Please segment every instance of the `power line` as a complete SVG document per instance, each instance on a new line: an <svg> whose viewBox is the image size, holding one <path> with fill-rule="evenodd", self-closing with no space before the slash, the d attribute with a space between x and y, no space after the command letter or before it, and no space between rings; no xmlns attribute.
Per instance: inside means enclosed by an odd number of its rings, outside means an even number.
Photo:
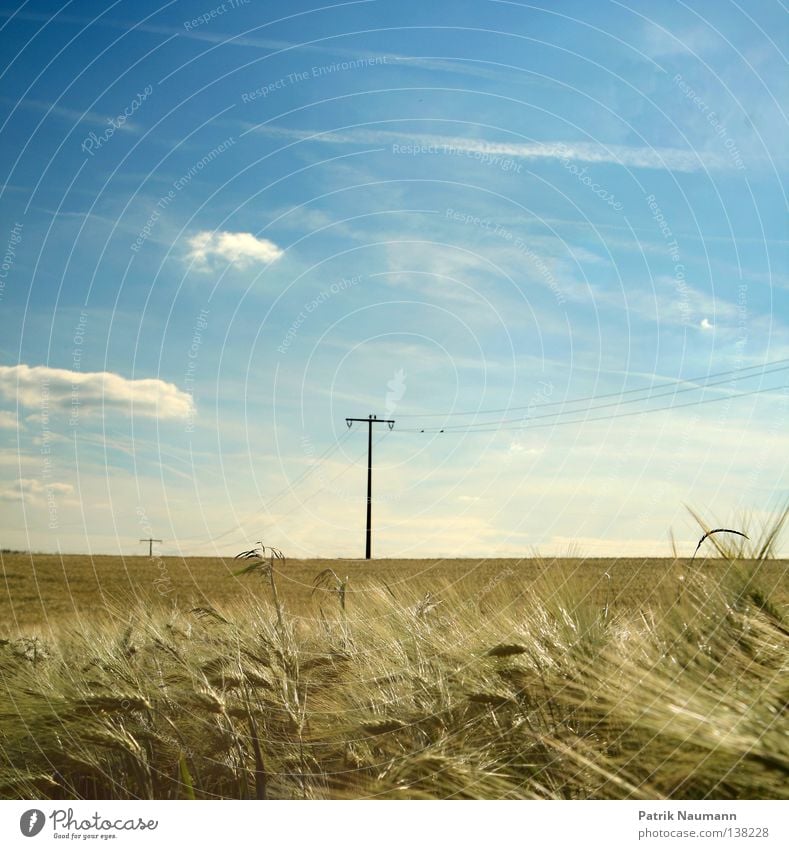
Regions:
<svg viewBox="0 0 789 849"><path fill-rule="evenodd" d="M367 451L367 447L353 458L349 465L342 469L327 480L322 482L319 488L301 500L299 504L277 517L279 521L292 515L306 503L324 492L328 486L345 474L359 462ZM373 441L373 445L374 449L385 437L384 433Z"/></svg>
<svg viewBox="0 0 789 849"><path fill-rule="evenodd" d="M527 419L522 425L513 427L490 427L490 423L482 423L475 425L469 425L465 430L457 429L449 431L455 433L477 433L535 429L604 421L666 411L735 399L789 388L789 386L770 387L709 399L702 399L681 404L591 418L585 418L538 424L530 428ZM428 429L408 428L399 428L398 432L415 433L443 433L445 429L433 428Z"/></svg>
<svg viewBox="0 0 789 849"><path fill-rule="evenodd" d="M478 422L471 425L447 425L442 429L448 431L457 430L464 430L472 426L482 426L498 424L507 424L519 421L531 421L565 415L570 415L594 411L631 404L640 403L667 396L676 396L680 394L704 389L729 383L735 380L747 379L757 375L743 375L722 380L709 382L703 385L687 387L682 389L676 389L657 393L641 398L633 398L589 407L584 410L560 410L530 417L526 420L521 417L501 420L500 422ZM762 372L759 377L784 371L789 370L789 365ZM571 402L555 402L559 403L573 403Z"/></svg>
<svg viewBox="0 0 789 849"><path fill-rule="evenodd" d="M600 394L585 396L557 401L549 401L534 405L530 404L504 407L461 411L452 411L444 413L427 413L399 414L399 418L434 418L456 416L502 413L526 409L536 406L541 407L547 407L593 401L651 391L685 383L697 383L715 378L769 367L789 363L789 358L783 358L757 365L744 367L690 378L681 378L663 383L658 386L651 386ZM760 376L758 371L750 375L743 375L742 379Z"/></svg>
<svg viewBox="0 0 789 849"><path fill-rule="evenodd" d="M276 517L278 522L288 518L299 510L308 502L325 492L327 487L344 475L360 461L367 452L366 446L362 451L355 455L349 464L338 472L326 480L322 481L318 489L305 497L294 507ZM375 447L385 438L384 434L373 440L373 447Z"/></svg>
<svg viewBox="0 0 789 849"><path fill-rule="evenodd" d="M200 548L209 546L233 533L244 525L269 511L272 506L291 494L294 488L302 483L317 470L322 462L329 459L333 454L337 452L348 439L351 434L344 432L335 443L331 445L319 455L312 459L312 463L287 485L268 499L263 507L259 508L240 520L232 527L215 536L211 536L203 541L195 543L193 547ZM200 539L200 537L188 537L178 541L188 542L195 539Z"/></svg>
<svg viewBox="0 0 789 849"><path fill-rule="evenodd" d="M366 446L363 450L353 457L349 464L326 480L322 481L318 489L305 497L294 507L281 514L276 517L278 522L288 518L299 510L308 502L325 492L328 486L345 474L361 460L367 452ZM373 447L375 447L386 437L383 434L373 441Z"/></svg>

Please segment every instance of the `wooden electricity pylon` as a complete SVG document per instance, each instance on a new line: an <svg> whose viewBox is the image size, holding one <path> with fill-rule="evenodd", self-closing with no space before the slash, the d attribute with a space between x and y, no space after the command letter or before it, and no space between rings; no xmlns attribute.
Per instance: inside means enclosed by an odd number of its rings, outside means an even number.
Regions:
<svg viewBox="0 0 789 849"><path fill-rule="evenodd" d="M372 428L373 424L388 424L390 430L392 430L395 423L395 420L378 420L377 416L369 415L368 418L346 418L346 424L350 430L353 422L366 422L368 425L368 456L367 479L366 527L366 559L371 559L371 516L372 494Z"/></svg>
<svg viewBox="0 0 789 849"><path fill-rule="evenodd" d="M139 539L140 543L147 542L149 545L149 558L153 557L152 556L152 546L153 542L161 543L164 541L160 539L151 538Z"/></svg>

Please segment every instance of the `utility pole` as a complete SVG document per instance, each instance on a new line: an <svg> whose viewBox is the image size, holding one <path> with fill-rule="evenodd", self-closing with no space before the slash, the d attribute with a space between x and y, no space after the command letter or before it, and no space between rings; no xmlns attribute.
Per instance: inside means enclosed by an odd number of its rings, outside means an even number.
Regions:
<svg viewBox="0 0 789 849"><path fill-rule="evenodd" d="M151 538L139 539L139 543L147 542L149 545L149 558L152 558L152 546L153 542L161 543L164 541L160 539Z"/></svg>
<svg viewBox="0 0 789 849"><path fill-rule="evenodd" d="M392 431L395 421L393 420L378 420L377 417L371 414L366 418L346 418L346 424L350 430L353 422L366 422L368 425L368 451L367 484L366 523L366 559L371 559L371 516L372 494L372 428L373 424L387 424Z"/></svg>

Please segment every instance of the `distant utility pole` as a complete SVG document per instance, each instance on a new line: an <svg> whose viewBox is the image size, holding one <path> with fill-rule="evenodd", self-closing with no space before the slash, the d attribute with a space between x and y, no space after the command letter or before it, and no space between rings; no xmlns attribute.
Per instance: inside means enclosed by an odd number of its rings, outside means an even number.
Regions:
<svg viewBox="0 0 789 849"><path fill-rule="evenodd" d="M371 559L371 515L372 493L372 428L373 424L388 424L390 430L392 430L395 423L395 420L378 420L377 416L369 415L368 418L346 418L346 424L350 430L353 422L366 422L368 425L368 457L367 480L366 528L366 559Z"/></svg>
<svg viewBox="0 0 789 849"><path fill-rule="evenodd" d="M149 544L149 558L152 557L152 546L153 542L161 543L164 541L160 539L151 538L139 539L140 544L146 542Z"/></svg>

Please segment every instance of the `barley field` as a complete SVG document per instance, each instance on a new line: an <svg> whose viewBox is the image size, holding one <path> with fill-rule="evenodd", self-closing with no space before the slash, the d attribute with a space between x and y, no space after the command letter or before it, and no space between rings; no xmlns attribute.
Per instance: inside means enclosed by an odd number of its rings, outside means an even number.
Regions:
<svg viewBox="0 0 789 849"><path fill-rule="evenodd" d="M0 795L4 798L99 799L255 798L260 799L424 798L594 799L786 798L789 784L788 563L771 555L784 516L750 549L714 547L706 559L331 561L265 561L248 566L229 559L128 558L3 554L0 605Z"/></svg>

